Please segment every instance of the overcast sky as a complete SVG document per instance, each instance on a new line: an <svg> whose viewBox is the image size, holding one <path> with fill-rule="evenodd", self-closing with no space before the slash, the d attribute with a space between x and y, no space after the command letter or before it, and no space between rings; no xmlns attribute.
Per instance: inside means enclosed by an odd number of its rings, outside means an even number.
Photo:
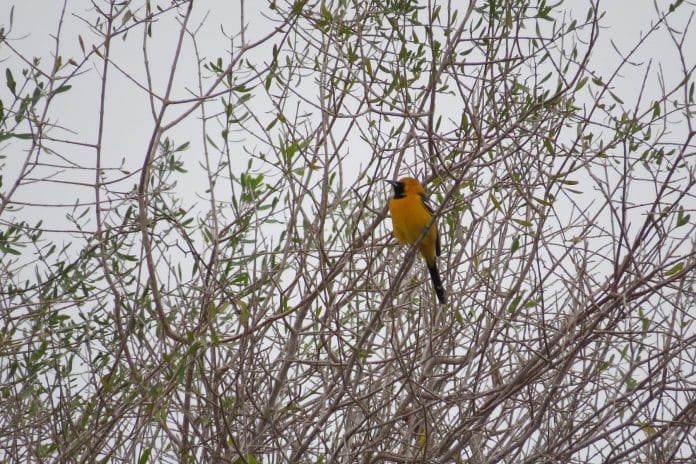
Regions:
<svg viewBox="0 0 696 464"><path fill-rule="evenodd" d="M146 82L141 49L142 33L139 27L124 39L113 41L112 60L129 74L129 77L112 68L107 89L104 164L117 167L123 158L128 169L138 169L154 126L146 93L133 81ZM50 69L63 2L39 0L14 0L2 6L3 25L8 28L10 11L14 9L10 44L26 58L40 57L44 70ZM611 0L599 4L607 13L602 23L606 30L600 36L600 44L589 66L601 76L603 68L609 74L621 59L612 42L621 53L627 53L649 29L655 17L653 1ZM92 144L96 139L100 71L95 60L86 73L74 79L72 90L58 96L51 109L51 120L67 130L53 130L51 136ZM667 86L676 84L680 76L671 72L678 67L678 56L669 36L664 29L651 36L631 60L643 66L625 68L613 91L627 102L634 101L640 89L646 64L652 60L653 71L644 100L649 101L651 92L657 95L662 91L655 85L660 65L665 74ZM209 59L226 56L232 44L224 38L221 28L230 36L240 30L239 3L223 1L197 3L190 25L201 24L199 52ZM81 179L86 184L84 188L67 188L65 184L40 182L20 189L14 199L46 205L65 205L93 198L88 184L93 181L93 174L87 170L69 170L59 174L69 180ZM88 48L99 40L84 23L95 18L90 1L69 0L61 31L60 52L65 63L71 57L78 61L82 55L77 37L81 37ZM173 44L178 30L175 23L162 21L154 25L150 57L155 85L162 93L173 52ZM206 188L205 178L196 167L200 160L195 157L202 141L197 119L192 116L169 134L180 143L190 140L192 147L187 154L192 175L188 176L186 188L191 189L191 195ZM187 98L198 83L192 47L185 47L172 94L178 98ZM247 41L252 41L270 30L272 24L261 13L267 9L267 2L246 2ZM11 141L2 143L2 151L7 157L4 175L6 189L23 162L23 154L16 152L18 145ZM84 167L93 166L94 150L80 146L59 144L55 146L61 155ZM42 207L26 209L21 213L32 222L44 217L59 224L67 210L57 211ZM0 57L4 68L11 68L16 73L25 66L16 54L0 45ZM584 18L589 3L583 0L564 2L576 17ZM261 47L256 53L261 62L268 54L268 49ZM7 86L1 85L0 96L4 99L10 98ZM685 6L683 16L685 23L694 8ZM128 188L137 181L131 177L122 188ZM51 171L36 171L37 178ZM360 161L355 158L349 158L348 163ZM203 4L211 10L203 10Z"/></svg>

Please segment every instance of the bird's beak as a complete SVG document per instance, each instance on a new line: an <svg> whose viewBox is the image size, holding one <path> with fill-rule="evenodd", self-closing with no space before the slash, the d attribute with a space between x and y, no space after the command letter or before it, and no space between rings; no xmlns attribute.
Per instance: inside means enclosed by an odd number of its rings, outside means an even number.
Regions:
<svg viewBox="0 0 696 464"><path fill-rule="evenodd" d="M392 185L392 187L396 187L395 188L399 185L399 182L386 179L382 179L382 181L386 182Z"/></svg>

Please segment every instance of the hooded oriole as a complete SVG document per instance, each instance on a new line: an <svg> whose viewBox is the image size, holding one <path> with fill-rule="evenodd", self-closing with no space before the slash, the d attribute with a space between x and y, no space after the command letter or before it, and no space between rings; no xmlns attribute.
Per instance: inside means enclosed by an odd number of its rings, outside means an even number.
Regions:
<svg viewBox="0 0 696 464"><path fill-rule="evenodd" d="M422 237L425 227L432 222L433 211L429 204L424 188L416 179L407 177L396 181L386 180L394 187L394 195L389 204L394 234L400 242L413 245ZM436 256L440 256L441 252L440 238L436 224L433 223L418 245L418 250L425 260L429 271L432 282L440 304L446 303L446 298L436 261Z"/></svg>

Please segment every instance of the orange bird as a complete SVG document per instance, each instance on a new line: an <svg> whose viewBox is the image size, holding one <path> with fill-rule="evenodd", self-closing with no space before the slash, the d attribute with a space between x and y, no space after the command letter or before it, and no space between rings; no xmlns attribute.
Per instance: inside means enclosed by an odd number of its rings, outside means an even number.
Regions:
<svg viewBox="0 0 696 464"><path fill-rule="evenodd" d="M440 304L446 304L446 296L435 258L441 254L440 237L435 223L433 223L424 235L425 228L432 222L433 210L428 203L428 199L424 188L416 179L407 177L396 181L386 180L393 186L394 195L389 204L394 234L401 243L413 245L421 239L418 245L418 250L425 260L428 268L432 283Z"/></svg>

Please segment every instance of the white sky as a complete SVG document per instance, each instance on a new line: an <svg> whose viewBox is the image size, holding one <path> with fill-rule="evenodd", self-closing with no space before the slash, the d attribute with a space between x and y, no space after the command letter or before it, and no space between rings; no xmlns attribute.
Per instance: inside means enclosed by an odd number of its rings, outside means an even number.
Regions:
<svg viewBox="0 0 696 464"><path fill-rule="evenodd" d="M112 69L110 79L107 105L106 144L108 157L113 163L123 157L137 163L141 160L145 141L149 138L152 122L145 93ZM0 14L6 18L1 24L7 26L10 8L14 8L14 24L10 38L19 39L11 43L26 57L40 56L44 68L48 68L55 44L52 38L55 34L63 2L39 0L11 0L0 8ZM619 58L609 42L613 41L621 51L627 51L648 28L655 15L653 2L645 0L612 0L602 2L599 7L607 12L603 24L610 30L600 36L600 45L592 58L591 68L613 70ZM74 82L72 91L62 95L52 109L57 122L80 134L75 138L89 143L95 141L97 116L95 99L98 91L99 79L98 70L93 69L90 73ZM207 58L224 57L230 45L221 34L220 24L224 24L225 32L237 33L240 27L237 2L218 1L206 3L211 9L203 27L207 32L201 35L200 50ZM77 59L81 54L77 39L80 34L88 46L96 40L79 17L93 18L88 0L69 0L61 37L61 53L65 61L70 57ZM157 23L153 35L150 58L153 71L161 74L153 76L155 82L165 82L173 50L171 46L175 38L176 28ZM125 42L120 39L113 42L114 60L135 78L144 82L144 73L140 51L141 33L139 29L133 31ZM667 74L677 63L671 42L665 31L659 31L636 55L633 61L645 63L652 58L654 71L660 63ZM246 2L247 40L253 40L269 30L269 22L260 15L258 8L266 8L267 2ZM186 88L195 83L195 70L186 76L186 68L192 65L191 48L185 50L181 61L187 65L180 68L178 81L173 93L175 97L188 97ZM631 76L635 69L626 69L621 85L613 90L628 103L638 93L641 75ZM0 58L3 66L17 70L23 65L11 54L0 46ZM564 3L565 8L576 8L575 17L583 17L589 4L584 0L571 0ZM204 10L197 5L191 24L201 22ZM3 99L8 97L7 88L2 84L0 93ZM685 20L690 11L688 6L682 6ZM182 138L187 132L186 127L181 127ZM260 51L259 56L262 60L267 51ZM6 184L13 176L5 175Z"/></svg>

